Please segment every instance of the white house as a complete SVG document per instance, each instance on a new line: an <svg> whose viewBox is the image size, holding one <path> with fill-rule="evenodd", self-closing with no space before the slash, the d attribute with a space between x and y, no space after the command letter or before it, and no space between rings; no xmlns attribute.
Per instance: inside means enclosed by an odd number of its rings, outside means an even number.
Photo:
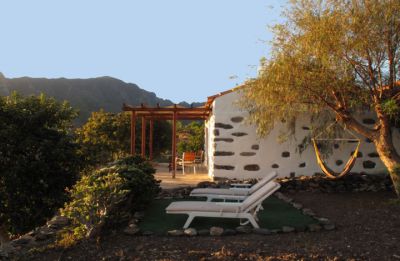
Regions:
<svg viewBox="0 0 400 261"><path fill-rule="evenodd" d="M302 140L310 131L310 120L306 115L297 119L295 137L283 143L278 142L278 137L284 125L277 125L267 137L259 139L256 133L256 127L246 123L247 113L239 108L237 104L241 94L237 88L209 97L207 105L212 109L206 121L205 132L206 141L205 142L206 160L209 176L215 179L226 178L258 178L275 169L281 177L289 176L310 175L321 172L316 160L315 152L312 146L308 146L300 155L298 147ZM360 136L361 142L359 156L351 172L362 172L370 174L382 173L386 171L375 150L374 144ZM356 143L343 142L336 146L326 162L334 171L340 172L355 149ZM371 126L375 122L371 113L366 112L357 119L364 124ZM400 152L400 134L398 129L393 129L393 135L396 149Z"/></svg>

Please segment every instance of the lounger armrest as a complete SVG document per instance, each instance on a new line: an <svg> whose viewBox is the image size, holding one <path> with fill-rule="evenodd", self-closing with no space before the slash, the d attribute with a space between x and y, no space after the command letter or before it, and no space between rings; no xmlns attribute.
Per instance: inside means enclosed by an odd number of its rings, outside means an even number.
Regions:
<svg viewBox="0 0 400 261"><path fill-rule="evenodd" d="M244 183L234 183L230 184L232 187L237 188L248 188L252 186L252 184Z"/></svg>

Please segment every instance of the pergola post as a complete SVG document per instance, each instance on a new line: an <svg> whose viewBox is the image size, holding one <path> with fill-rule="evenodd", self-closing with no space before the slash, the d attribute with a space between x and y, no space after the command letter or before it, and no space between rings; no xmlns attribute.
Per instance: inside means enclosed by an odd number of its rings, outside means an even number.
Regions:
<svg viewBox="0 0 400 261"><path fill-rule="evenodd" d="M175 178L176 166L176 130L177 116L177 112L175 111L173 112L172 127L172 178Z"/></svg>
<svg viewBox="0 0 400 261"><path fill-rule="evenodd" d="M131 144L130 151L131 155L135 155L135 150L136 132L136 115L135 111L132 111L131 114Z"/></svg>
<svg viewBox="0 0 400 261"><path fill-rule="evenodd" d="M142 116L141 129L141 154L144 159L146 155L146 124L146 120L144 116Z"/></svg>
<svg viewBox="0 0 400 261"><path fill-rule="evenodd" d="M153 138L154 124L154 120L152 119L150 119L149 141L149 159L152 160L153 158Z"/></svg>

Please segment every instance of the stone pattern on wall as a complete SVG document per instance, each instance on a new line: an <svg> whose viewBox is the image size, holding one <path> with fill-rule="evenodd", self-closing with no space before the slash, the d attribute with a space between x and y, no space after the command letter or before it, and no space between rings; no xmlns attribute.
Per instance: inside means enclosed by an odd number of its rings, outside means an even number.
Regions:
<svg viewBox="0 0 400 261"><path fill-rule="evenodd" d="M214 123L209 126L213 135L212 141L216 150L209 156L213 157L214 176L224 178L258 178L275 169L281 177L305 175L311 175L322 172L317 164L312 145L297 144L312 132L310 119L305 116L299 118L296 124L296 136L294 141L281 143L277 142L282 124L278 123L269 136L261 139L257 137L255 127L247 124L245 120L246 113L234 108L234 105L228 106L228 102L235 103L237 95L227 94L217 99L213 107ZM361 138L362 142L357 157L356 163L352 171L362 173L380 173L384 171L384 166L380 160L373 143L370 139ZM325 160L327 165L335 172L340 172L349 159L355 149L357 141L339 141L332 144L332 154ZM369 113L363 113L357 120L369 127L373 127L376 121ZM396 131L397 141L400 145L400 138L399 131ZM226 99L222 102L217 101Z"/></svg>

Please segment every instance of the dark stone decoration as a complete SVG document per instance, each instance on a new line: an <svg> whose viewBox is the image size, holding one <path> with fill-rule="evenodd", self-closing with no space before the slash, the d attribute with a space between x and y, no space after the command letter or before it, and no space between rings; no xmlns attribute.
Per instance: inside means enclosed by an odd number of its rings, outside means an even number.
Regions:
<svg viewBox="0 0 400 261"><path fill-rule="evenodd" d="M235 132L230 135L238 137L249 135L247 133L241 132Z"/></svg>
<svg viewBox="0 0 400 261"><path fill-rule="evenodd" d="M368 156L372 158L378 158L379 156L380 155L376 152L371 152L373 153L369 153Z"/></svg>
<svg viewBox="0 0 400 261"><path fill-rule="evenodd" d="M214 168L216 169L229 170L234 170L235 168L234 166L228 165L220 165L214 164Z"/></svg>
<svg viewBox="0 0 400 261"><path fill-rule="evenodd" d="M359 158L363 157L363 155L361 151L358 151L357 158ZM353 150L350 154L350 156L352 156L354 152Z"/></svg>
<svg viewBox="0 0 400 261"><path fill-rule="evenodd" d="M367 138L364 140L368 143L372 143L373 141L371 139Z"/></svg>
<svg viewBox="0 0 400 261"><path fill-rule="evenodd" d="M295 172L290 172L290 178L294 178L295 176Z"/></svg>
<svg viewBox="0 0 400 261"><path fill-rule="evenodd" d="M243 121L244 119L244 118L240 116L235 116L237 117L233 117L232 116L231 121L235 123L239 123Z"/></svg>
<svg viewBox="0 0 400 261"><path fill-rule="evenodd" d="M251 146L251 149L255 150L259 150L259 145L257 144L255 144Z"/></svg>
<svg viewBox="0 0 400 261"><path fill-rule="evenodd" d="M230 129L234 128L233 127L233 126L229 124L219 123L215 123L215 128Z"/></svg>
<svg viewBox="0 0 400 261"><path fill-rule="evenodd" d="M220 134L220 133L219 129L215 129L213 130L214 136L219 136Z"/></svg>
<svg viewBox="0 0 400 261"><path fill-rule="evenodd" d="M342 165L343 163L343 161L341 160L336 160L335 164L338 166Z"/></svg>
<svg viewBox="0 0 400 261"><path fill-rule="evenodd" d="M351 143L358 143L358 141L356 140L349 140L346 142Z"/></svg>
<svg viewBox="0 0 400 261"><path fill-rule="evenodd" d="M306 167L306 163L304 162L303 162L299 164L299 168L303 168Z"/></svg>
<svg viewBox="0 0 400 261"><path fill-rule="evenodd" d="M243 156L253 156L257 154L254 152L241 152L240 155Z"/></svg>
<svg viewBox="0 0 400 261"><path fill-rule="evenodd" d="M338 149L340 147L339 144L334 144L334 149Z"/></svg>
<svg viewBox="0 0 400 261"><path fill-rule="evenodd" d="M215 138L214 141L215 142L223 141L224 142L232 143L234 140L231 138Z"/></svg>
<svg viewBox="0 0 400 261"><path fill-rule="evenodd" d="M272 164L271 167L272 168L277 169L275 168L279 168L279 165L275 163L276 164Z"/></svg>
<svg viewBox="0 0 400 261"><path fill-rule="evenodd" d="M214 156L231 156L235 154L234 152L222 151L215 151L214 154Z"/></svg>
<svg viewBox="0 0 400 261"><path fill-rule="evenodd" d="M303 126L302 129L305 130L310 130L310 128L306 126Z"/></svg>
<svg viewBox="0 0 400 261"><path fill-rule="evenodd" d="M376 164L375 162L368 160L363 162L363 167L366 169L371 169L375 168Z"/></svg>
<svg viewBox="0 0 400 261"><path fill-rule="evenodd" d="M369 118L366 118L362 120L363 123L368 125L372 125L376 123L377 122L373 119Z"/></svg>
<svg viewBox="0 0 400 261"><path fill-rule="evenodd" d="M281 156L282 154L282 157L286 158L290 157L290 153L291 152L286 151L282 152Z"/></svg>
<svg viewBox="0 0 400 261"><path fill-rule="evenodd" d="M244 168L244 170L251 171L256 171L260 170L260 169L259 165L255 164L248 164L250 165L245 165Z"/></svg>

